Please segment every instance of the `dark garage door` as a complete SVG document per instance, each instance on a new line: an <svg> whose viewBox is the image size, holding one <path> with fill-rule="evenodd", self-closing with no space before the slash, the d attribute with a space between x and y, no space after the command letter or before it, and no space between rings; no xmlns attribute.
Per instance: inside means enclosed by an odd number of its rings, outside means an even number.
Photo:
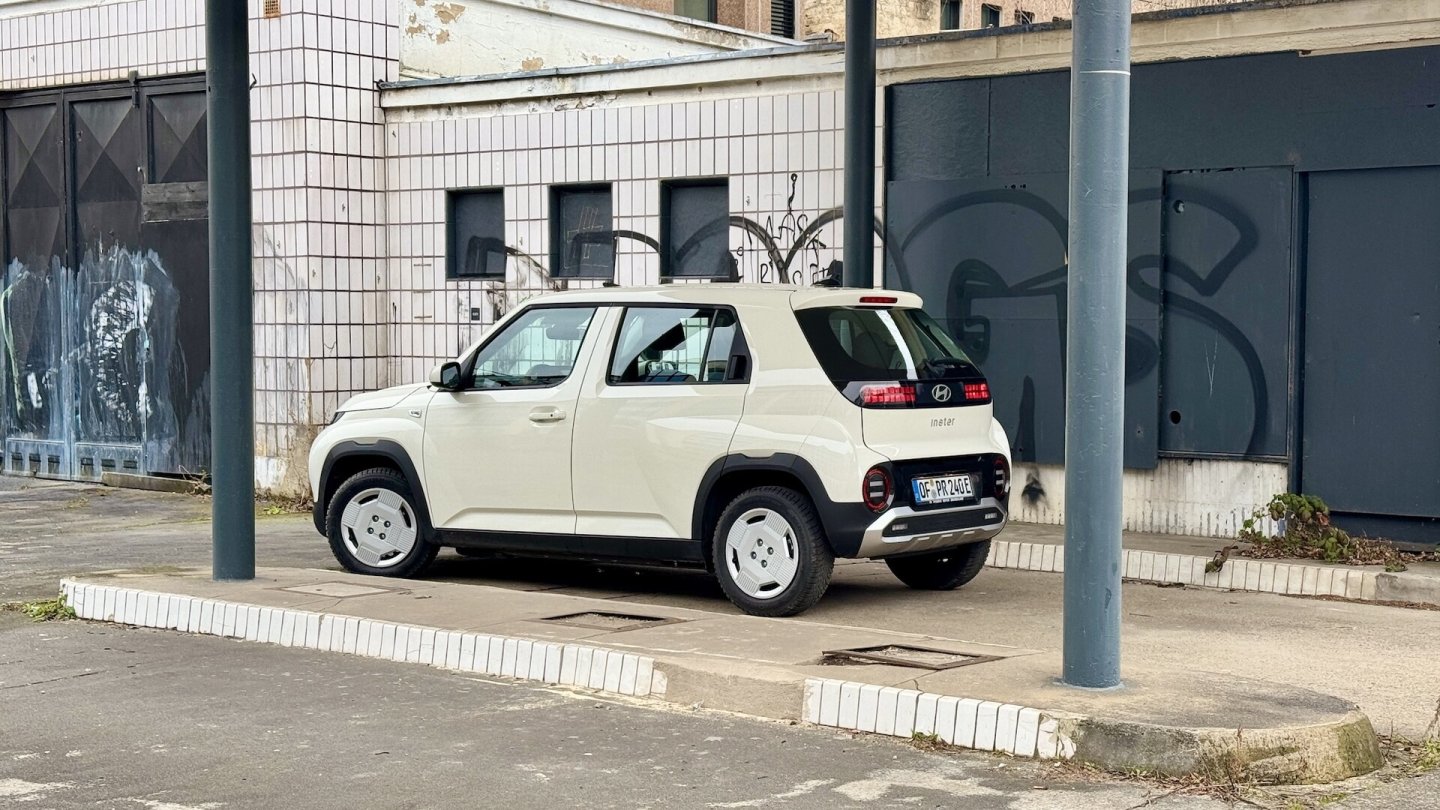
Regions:
<svg viewBox="0 0 1440 810"><path fill-rule="evenodd" d="M1440 542L1440 431L1440 167L1311 174L1309 181L1309 214L1305 311L1301 489L1323 497L1336 511L1350 513L1350 527L1405 540Z"/></svg>

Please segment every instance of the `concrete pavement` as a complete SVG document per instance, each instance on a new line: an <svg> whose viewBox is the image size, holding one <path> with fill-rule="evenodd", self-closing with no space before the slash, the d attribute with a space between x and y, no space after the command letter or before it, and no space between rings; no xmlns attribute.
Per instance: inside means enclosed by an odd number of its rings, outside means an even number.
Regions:
<svg viewBox="0 0 1440 810"><path fill-rule="evenodd" d="M422 807L773 808L932 807L1024 810L1145 806L1171 810L1222 808L1225 803L1141 784L1109 784L1076 778L1063 769L980 755L931 754L873 737L771 723L708 711L661 711L616 701L353 657L76 622L32 624L8 612L0 617L0 696L0 806L47 808L153 809Z"/></svg>

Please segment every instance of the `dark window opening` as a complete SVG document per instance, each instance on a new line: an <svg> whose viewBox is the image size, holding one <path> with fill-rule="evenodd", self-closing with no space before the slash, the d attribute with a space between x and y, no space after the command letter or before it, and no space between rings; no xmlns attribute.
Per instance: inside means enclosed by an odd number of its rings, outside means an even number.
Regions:
<svg viewBox="0 0 1440 810"><path fill-rule="evenodd" d="M962 5L961 0L942 0L940 30L957 30L961 28L961 19Z"/></svg>
<svg viewBox="0 0 1440 810"><path fill-rule="evenodd" d="M716 0L674 0L674 13L678 16L688 17L713 23L717 21Z"/></svg>
<svg viewBox="0 0 1440 810"><path fill-rule="evenodd" d="M610 184L596 186L555 187L551 191L550 232L551 276L557 278L614 278L615 252L612 212L612 193Z"/></svg>
<svg viewBox="0 0 1440 810"><path fill-rule="evenodd" d="M506 264L506 248L504 240L504 216L503 191L498 189L482 190L452 190L447 193L447 278L504 278Z"/></svg>
<svg viewBox="0 0 1440 810"><path fill-rule="evenodd" d="M1015 24L1021 26L1028 26L1034 24L1035 18L1033 12L1017 9L1015 12Z"/></svg>
<svg viewBox="0 0 1440 810"><path fill-rule="evenodd" d="M1001 8L993 5L986 4L981 7L981 28L999 28L1001 19Z"/></svg>
<svg viewBox="0 0 1440 810"><path fill-rule="evenodd" d="M661 187L661 278L704 278L738 280L738 265L729 251L729 180L723 179L666 181Z"/></svg>

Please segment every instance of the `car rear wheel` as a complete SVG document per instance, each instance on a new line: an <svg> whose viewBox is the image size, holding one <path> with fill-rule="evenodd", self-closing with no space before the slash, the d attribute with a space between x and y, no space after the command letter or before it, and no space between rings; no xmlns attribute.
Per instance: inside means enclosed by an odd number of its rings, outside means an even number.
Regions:
<svg viewBox="0 0 1440 810"><path fill-rule="evenodd" d="M430 528L415 507L415 498L406 479L398 471L387 468L371 468L351 476L336 491L327 511L327 526L332 553L346 570L357 573L407 578L417 576L434 560L439 548L430 541Z"/></svg>
<svg viewBox="0 0 1440 810"><path fill-rule="evenodd" d="M973 579L983 567L990 548L990 541L986 540L924 554L887 559L886 562L893 574L902 582L913 589L926 590L952 590L964 585Z"/></svg>
<svg viewBox="0 0 1440 810"><path fill-rule="evenodd" d="M787 487L767 486L747 490L732 501L719 517L712 540L712 554L715 574L728 599L746 613L759 616L792 616L802 612L816 603L828 587L834 560L814 506L805 495Z"/></svg>

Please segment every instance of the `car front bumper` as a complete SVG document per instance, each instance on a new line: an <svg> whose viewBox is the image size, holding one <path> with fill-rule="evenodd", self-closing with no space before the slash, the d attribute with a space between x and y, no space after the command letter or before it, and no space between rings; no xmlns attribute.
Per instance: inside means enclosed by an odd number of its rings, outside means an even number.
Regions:
<svg viewBox="0 0 1440 810"><path fill-rule="evenodd" d="M869 525L862 536L858 557L872 558L937 550L987 540L999 534L1009 518L1004 505L994 498L983 498L977 503L955 508L916 510L906 506L892 508Z"/></svg>

